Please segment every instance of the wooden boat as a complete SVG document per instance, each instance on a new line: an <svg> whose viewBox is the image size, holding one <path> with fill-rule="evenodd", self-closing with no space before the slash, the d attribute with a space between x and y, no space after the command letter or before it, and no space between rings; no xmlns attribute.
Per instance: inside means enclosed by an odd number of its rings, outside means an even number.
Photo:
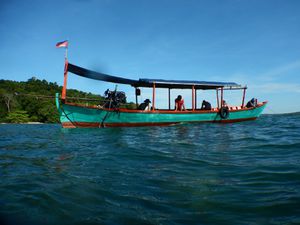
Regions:
<svg viewBox="0 0 300 225"><path fill-rule="evenodd" d="M254 120L260 115L268 102L260 102L250 107L246 107L244 103L247 86L242 86L232 82L209 82L197 81L175 80L149 79L144 79L134 80L105 74L96 72L71 64L66 60L65 64L64 83L61 99L56 93L56 104L59 112L61 125L65 128L90 127L121 127L144 126L161 126L178 124L183 123L213 122L227 123ZM148 110L128 109L122 108L120 104L112 104L115 99L106 99L110 103L103 107L92 105L88 106L69 102L66 96L67 76L68 72L92 79L119 84L125 84L130 85L135 89L136 99L136 103L138 106L137 97L141 88L152 88L152 107ZM171 109L170 98L170 93L172 89L190 89L192 92L192 108L182 111ZM197 107L197 90L216 90L217 106L208 110L202 110ZM223 104L223 91L243 90L241 105L228 107ZM155 103L156 101L156 88L164 88L168 89L168 99L169 105L168 109L156 109ZM118 92L112 92L115 96Z"/></svg>

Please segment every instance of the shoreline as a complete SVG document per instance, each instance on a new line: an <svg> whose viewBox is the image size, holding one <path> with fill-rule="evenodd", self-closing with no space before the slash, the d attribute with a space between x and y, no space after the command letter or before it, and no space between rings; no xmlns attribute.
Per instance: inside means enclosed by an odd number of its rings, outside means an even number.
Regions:
<svg viewBox="0 0 300 225"><path fill-rule="evenodd" d="M19 123L11 123L4 122L0 123L1 124L28 124L35 125L40 124L44 124L46 123L38 122L33 122Z"/></svg>

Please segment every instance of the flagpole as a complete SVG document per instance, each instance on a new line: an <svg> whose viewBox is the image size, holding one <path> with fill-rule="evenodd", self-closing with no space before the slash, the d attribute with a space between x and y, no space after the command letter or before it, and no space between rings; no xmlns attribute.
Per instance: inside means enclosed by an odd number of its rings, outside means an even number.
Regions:
<svg viewBox="0 0 300 225"><path fill-rule="evenodd" d="M68 46L64 49L66 49L65 52L65 61L67 61L68 53Z"/></svg>
<svg viewBox="0 0 300 225"><path fill-rule="evenodd" d="M68 43L67 46L65 48L65 60L64 75L64 83L62 91L62 102L65 103L66 101L66 95L67 85L67 81L68 65L68 57L67 59L68 53Z"/></svg>

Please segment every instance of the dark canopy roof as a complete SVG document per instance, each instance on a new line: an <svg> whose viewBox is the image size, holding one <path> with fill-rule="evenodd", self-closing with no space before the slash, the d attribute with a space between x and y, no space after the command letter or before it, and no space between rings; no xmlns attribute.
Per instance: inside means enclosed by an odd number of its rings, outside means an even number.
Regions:
<svg viewBox="0 0 300 225"><path fill-rule="evenodd" d="M186 89L190 89L194 86L195 89L214 89L223 87L234 88L238 88L242 86L232 82L219 82L201 81L197 81L177 80L173 80L153 79L139 79L138 83L134 85L141 87L152 87L154 82L156 87L161 88L171 88Z"/></svg>
<svg viewBox="0 0 300 225"><path fill-rule="evenodd" d="M232 89L239 88L242 86L232 82L218 82L198 81L176 80L151 79L142 79L136 80L128 79L116 76L109 75L102 73L92 71L69 63L68 66L68 71L75 74L92 79L98 80L115 83L126 84L130 85L134 87L153 87L154 82L157 88L169 88L186 89L190 89L194 86L195 89L214 89L223 87Z"/></svg>
<svg viewBox="0 0 300 225"><path fill-rule="evenodd" d="M78 75L84 77L92 79L104 81L108 82L126 84L133 85L138 81L134 80L128 79L115 76L109 75L102 73L92 71L69 63L68 66L68 71Z"/></svg>

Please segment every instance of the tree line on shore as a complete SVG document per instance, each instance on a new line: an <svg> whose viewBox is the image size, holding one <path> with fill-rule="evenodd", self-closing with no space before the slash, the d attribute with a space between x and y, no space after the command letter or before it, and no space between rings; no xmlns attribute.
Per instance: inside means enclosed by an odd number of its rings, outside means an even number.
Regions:
<svg viewBox="0 0 300 225"><path fill-rule="evenodd" d="M49 82L45 80L40 80L34 77L22 82L7 80L0 80L0 123L23 123L30 122L55 123L59 122L59 115L55 105L55 93L60 93L63 87L54 82ZM85 104L95 104L104 100L103 96L93 94L72 89L68 89L67 92L69 98L74 102L79 103L83 103L84 99L89 99L93 101L89 103L85 102Z"/></svg>

